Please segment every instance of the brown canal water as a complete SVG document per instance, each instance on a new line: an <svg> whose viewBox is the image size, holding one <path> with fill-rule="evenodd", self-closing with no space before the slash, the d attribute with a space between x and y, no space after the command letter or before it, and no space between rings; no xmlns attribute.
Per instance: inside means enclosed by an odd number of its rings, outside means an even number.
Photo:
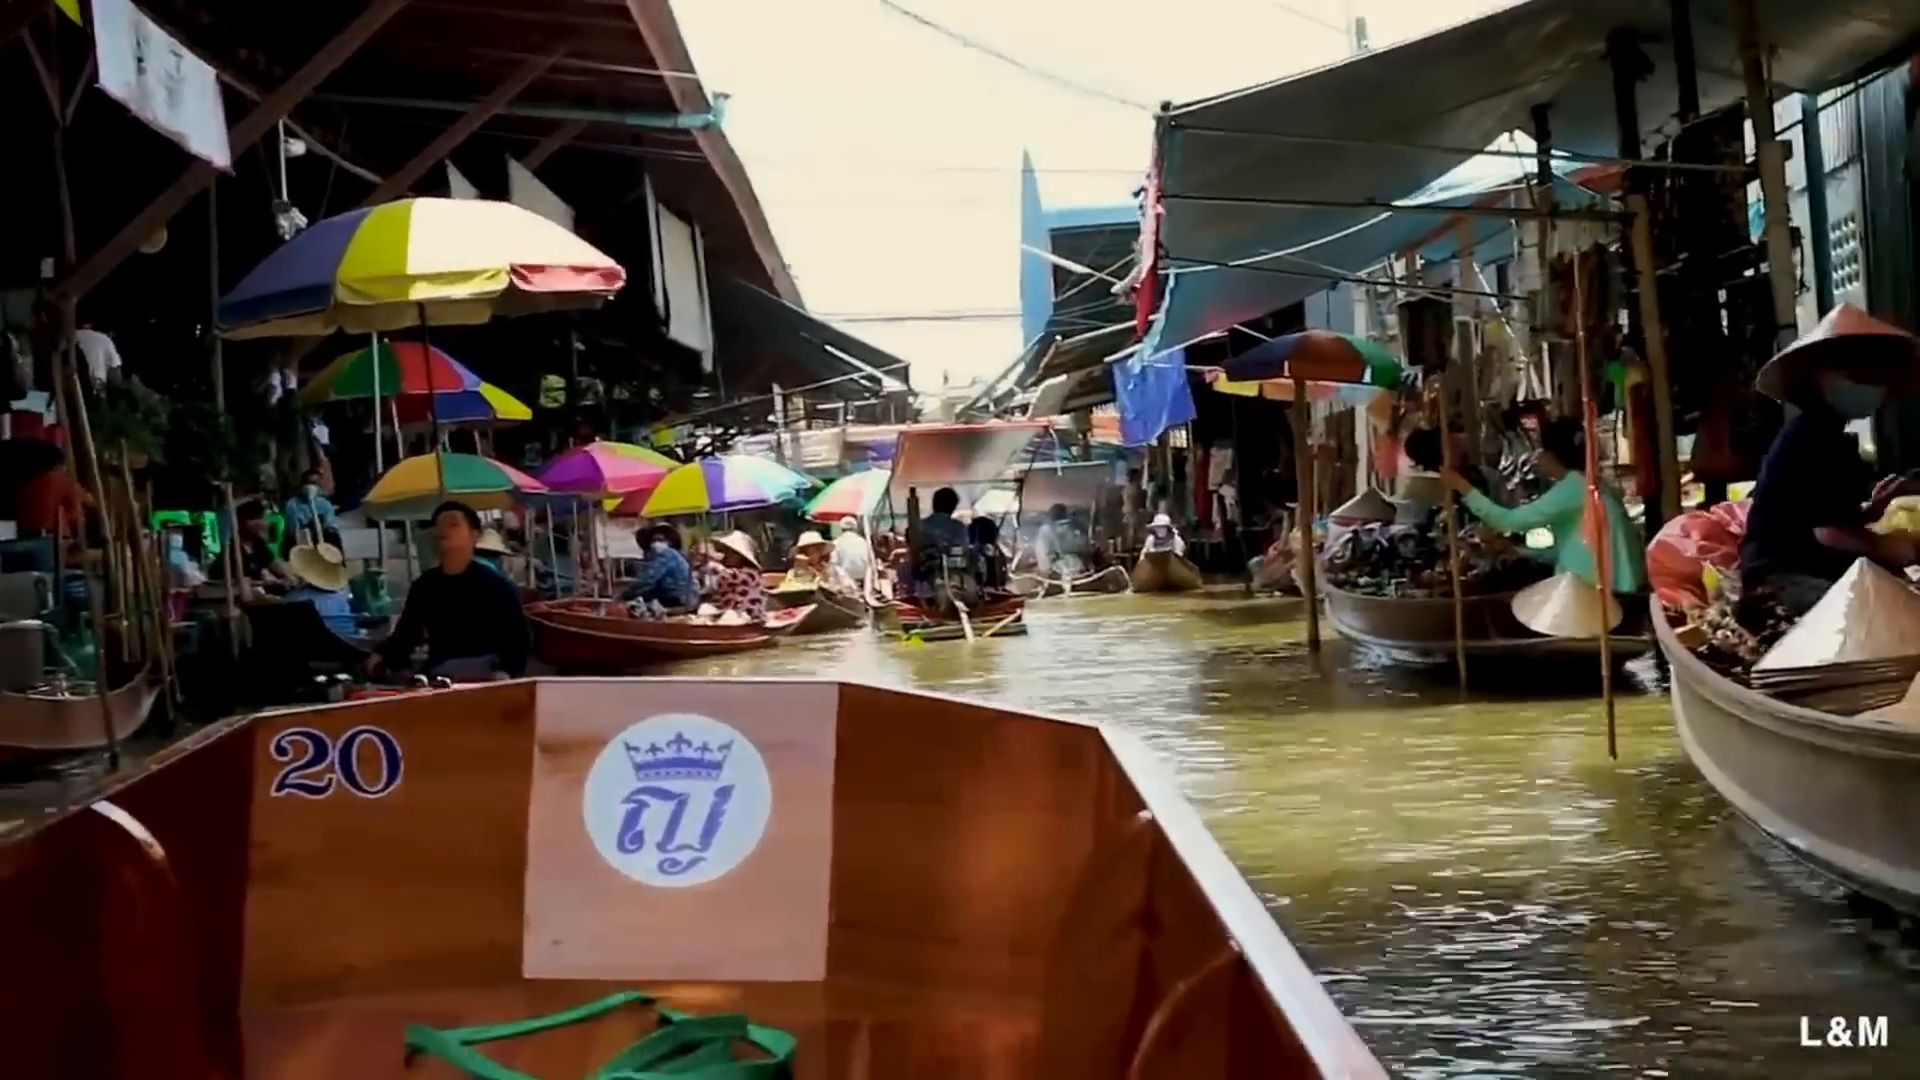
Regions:
<svg viewBox="0 0 1920 1080"><path fill-rule="evenodd" d="M1920 952L1906 936L1790 860L1732 814L1683 756L1660 691L1627 685L1618 708L1620 760L1608 760L1597 682L1556 671L1545 686L1516 671L1516 687L1463 697L1446 676L1381 666L1334 639L1315 657L1306 651L1298 601L1251 601L1206 597L1084 597L1033 604L1026 639L906 646L865 633L789 641L777 650L686 666L687 674L817 675L945 691L987 702L1114 723L1142 736L1170 761L1217 836L1369 1044L1395 1074L1413 1077L1920 1077ZM1803 1049L1800 1017L1822 1036L1828 1016L1886 1016L1890 1050Z"/></svg>

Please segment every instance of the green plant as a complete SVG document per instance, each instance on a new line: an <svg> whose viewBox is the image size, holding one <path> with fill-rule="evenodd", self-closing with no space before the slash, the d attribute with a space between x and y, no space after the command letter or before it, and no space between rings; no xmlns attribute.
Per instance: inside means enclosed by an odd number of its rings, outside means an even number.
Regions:
<svg viewBox="0 0 1920 1080"><path fill-rule="evenodd" d="M136 459L163 460L169 421L169 407L165 399L133 379L109 384L103 390L89 417L94 443L102 455L116 461L123 452Z"/></svg>

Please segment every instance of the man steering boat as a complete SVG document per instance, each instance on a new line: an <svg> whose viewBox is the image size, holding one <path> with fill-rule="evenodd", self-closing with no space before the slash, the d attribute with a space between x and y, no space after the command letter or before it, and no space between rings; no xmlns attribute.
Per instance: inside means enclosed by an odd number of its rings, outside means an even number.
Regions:
<svg viewBox="0 0 1920 1080"><path fill-rule="evenodd" d="M910 542L913 595L921 604L944 614L953 614L957 603L972 607L982 603L984 596L972 541L967 527L955 517L959 503L958 491L950 487L941 487L932 496L932 513L912 526Z"/></svg>
<svg viewBox="0 0 1920 1080"><path fill-rule="evenodd" d="M422 573L412 585L395 629L369 660L368 673L396 672L409 667L416 650L424 643L427 653L420 674L459 680L477 680L519 677L525 673L530 645L529 633L517 590L510 580L475 559L476 544L483 530L477 513L463 502L442 502L432 516L439 565Z"/></svg>

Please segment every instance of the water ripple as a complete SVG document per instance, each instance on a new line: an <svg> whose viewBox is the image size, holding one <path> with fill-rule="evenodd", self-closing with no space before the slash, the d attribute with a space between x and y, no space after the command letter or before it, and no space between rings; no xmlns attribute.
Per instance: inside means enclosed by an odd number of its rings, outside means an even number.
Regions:
<svg viewBox="0 0 1920 1080"><path fill-rule="evenodd" d="M1027 639L904 647L861 634L794 642L780 649L691 667L709 674L814 674L949 691L1017 708L1106 719L1136 733L1168 761L1218 837L1374 1050L1397 1075L1427 1080L1479 1077L1862 1077L1902 1072L1884 1053L1822 1054L1798 1047L1799 1016L1887 1015L1894 1045L1920 1035L1920 949L1848 908L1837 892L1734 822L1677 748L1664 697L1625 697L1618 711L1621 761L1607 760L1601 704L1550 685L1467 699L1435 677L1384 667L1331 641L1318 657L1306 652L1296 604L1102 596L1034 604Z"/></svg>

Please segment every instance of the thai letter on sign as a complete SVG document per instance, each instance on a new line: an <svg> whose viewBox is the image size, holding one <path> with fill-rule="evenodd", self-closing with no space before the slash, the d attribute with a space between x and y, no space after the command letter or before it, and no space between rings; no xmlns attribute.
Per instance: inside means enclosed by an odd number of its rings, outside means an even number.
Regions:
<svg viewBox="0 0 1920 1080"><path fill-rule="evenodd" d="M825 978L838 687L771 683L713 684L659 680L638 693L631 682L562 681L544 684L538 700L527 843L522 971L527 978L705 981L817 981Z"/></svg>

